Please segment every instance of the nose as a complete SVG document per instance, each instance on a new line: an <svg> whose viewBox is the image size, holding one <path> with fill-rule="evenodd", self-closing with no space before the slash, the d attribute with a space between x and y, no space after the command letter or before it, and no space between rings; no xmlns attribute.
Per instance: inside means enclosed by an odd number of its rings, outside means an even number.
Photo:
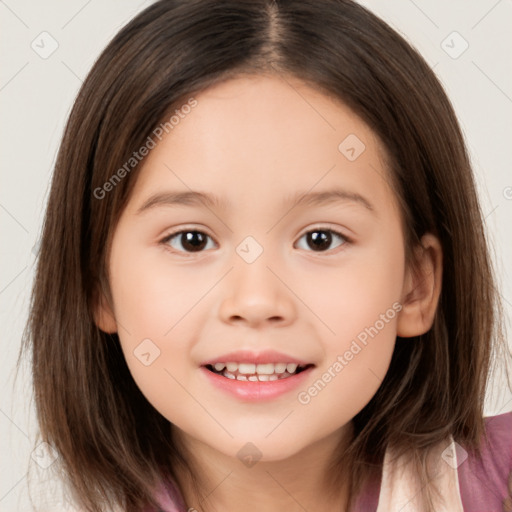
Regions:
<svg viewBox="0 0 512 512"><path fill-rule="evenodd" d="M255 328L262 327L266 325L285 326L294 322L297 312L294 293L286 285L286 279L273 268L267 267L268 261L263 255L254 262L249 264L244 261L235 261L235 267L228 275L222 291L223 297L219 310L219 316L223 322L233 324L243 324Z"/></svg>

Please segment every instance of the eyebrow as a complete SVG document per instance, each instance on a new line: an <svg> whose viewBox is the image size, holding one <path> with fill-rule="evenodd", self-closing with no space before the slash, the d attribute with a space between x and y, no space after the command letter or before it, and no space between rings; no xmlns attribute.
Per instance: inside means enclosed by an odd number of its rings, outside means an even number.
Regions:
<svg viewBox="0 0 512 512"><path fill-rule="evenodd" d="M170 191L166 191L152 194L136 211L137 215L156 207L181 205L192 206L204 206L208 208L214 208L221 209L226 208L227 203L216 195L209 193L197 191L186 191L182 192ZM341 189L334 189L330 190L313 192L300 192L286 198L285 203L292 203L293 207L300 206L315 206L326 205L341 202L356 203L375 214L375 209L368 199L358 193L352 191Z"/></svg>

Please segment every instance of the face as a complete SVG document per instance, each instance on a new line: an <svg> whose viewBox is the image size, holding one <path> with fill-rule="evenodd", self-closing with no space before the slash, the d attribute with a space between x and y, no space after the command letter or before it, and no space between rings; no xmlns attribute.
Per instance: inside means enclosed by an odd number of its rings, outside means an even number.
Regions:
<svg viewBox="0 0 512 512"><path fill-rule="evenodd" d="M263 460L281 460L341 431L375 394L388 368L395 342L405 283L404 240L398 207L382 157L381 146L372 131L345 106L295 79L259 76L234 78L196 95L196 103L147 155L128 203L115 230L109 260L113 303L111 327L103 316L103 329L117 330L130 371L147 400L185 435L233 458L248 441L257 447ZM230 366L233 377L214 374L203 365L214 362L242 362ZM308 365L304 371L285 378L283 364L297 362ZM252 376L258 368L266 380L239 380L236 375ZM195 192L216 198L202 202Z"/></svg>

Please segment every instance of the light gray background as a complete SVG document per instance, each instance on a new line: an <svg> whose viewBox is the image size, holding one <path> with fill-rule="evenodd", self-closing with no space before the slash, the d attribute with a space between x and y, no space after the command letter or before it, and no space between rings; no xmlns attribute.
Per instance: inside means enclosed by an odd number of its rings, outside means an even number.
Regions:
<svg viewBox="0 0 512 512"><path fill-rule="evenodd" d="M0 70L0 136L1 152L0 225L2 236L0 251L0 307L1 331L0 390L0 512L32 511L27 490L28 473L34 481L34 500L40 510L75 510L58 496L51 505L36 493L61 488L49 469L42 468L31 459L36 429L34 411L29 400L31 393L29 372L24 368L18 386L13 390L14 367L28 308L29 293L34 273L34 251L41 228L43 212L52 169L65 122L78 89L94 61L108 42L121 27L138 12L151 3L132 0L78 0L37 2L28 0L0 0L0 33L2 64ZM454 105L464 131L475 168L488 230L493 244L508 324L512 316L511 243L512 205L512 73L511 0L459 0L447 2L443 0L395 0L391 1L363 0L364 4L389 23L418 48L443 83ZM494 381L494 393L487 396L486 415L498 414L512 410L512 397L505 387L504 375ZM43 54L51 49L52 37L59 46L49 57ZM51 36L39 35L46 30Z"/></svg>

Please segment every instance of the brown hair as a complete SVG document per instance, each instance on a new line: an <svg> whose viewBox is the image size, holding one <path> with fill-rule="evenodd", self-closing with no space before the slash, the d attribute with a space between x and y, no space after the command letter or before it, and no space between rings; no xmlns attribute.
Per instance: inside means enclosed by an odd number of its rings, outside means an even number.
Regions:
<svg viewBox="0 0 512 512"><path fill-rule="evenodd" d="M372 471L381 464L387 446L412 455L423 483L430 480L425 464L428 449L451 434L458 443L477 454L484 429L483 406L493 363L506 353L499 301L468 153L454 111L437 78L420 55L397 33L365 8L349 0L159 0L139 14L117 34L97 60L83 84L66 125L53 176L44 225L28 323L21 351L31 349L36 408L42 438L56 447L63 471L80 503L92 512L102 511L102 503L117 504L131 511L154 503L153 491L166 476L177 481L178 469L187 468L187 461L170 436L170 424L144 397L131 377L116 334L104 334L93 322L93 312L101 293L110 302L107 261L109 244L118 219L134 185L138 168L131 170L101 201L94 194L141 147L157 125L187 98L216 83L243 73L293 75L352 108L377 135L386 149L388 163L403 215L408 257L425 232L437 234L443 247L443 288L433 326L425 335L405 340L398 338L388 373L372 400L353 419L354 437L333 467L349 467L351 503ZM426 510L433 508L429 492L425 493Z"/></svg>

